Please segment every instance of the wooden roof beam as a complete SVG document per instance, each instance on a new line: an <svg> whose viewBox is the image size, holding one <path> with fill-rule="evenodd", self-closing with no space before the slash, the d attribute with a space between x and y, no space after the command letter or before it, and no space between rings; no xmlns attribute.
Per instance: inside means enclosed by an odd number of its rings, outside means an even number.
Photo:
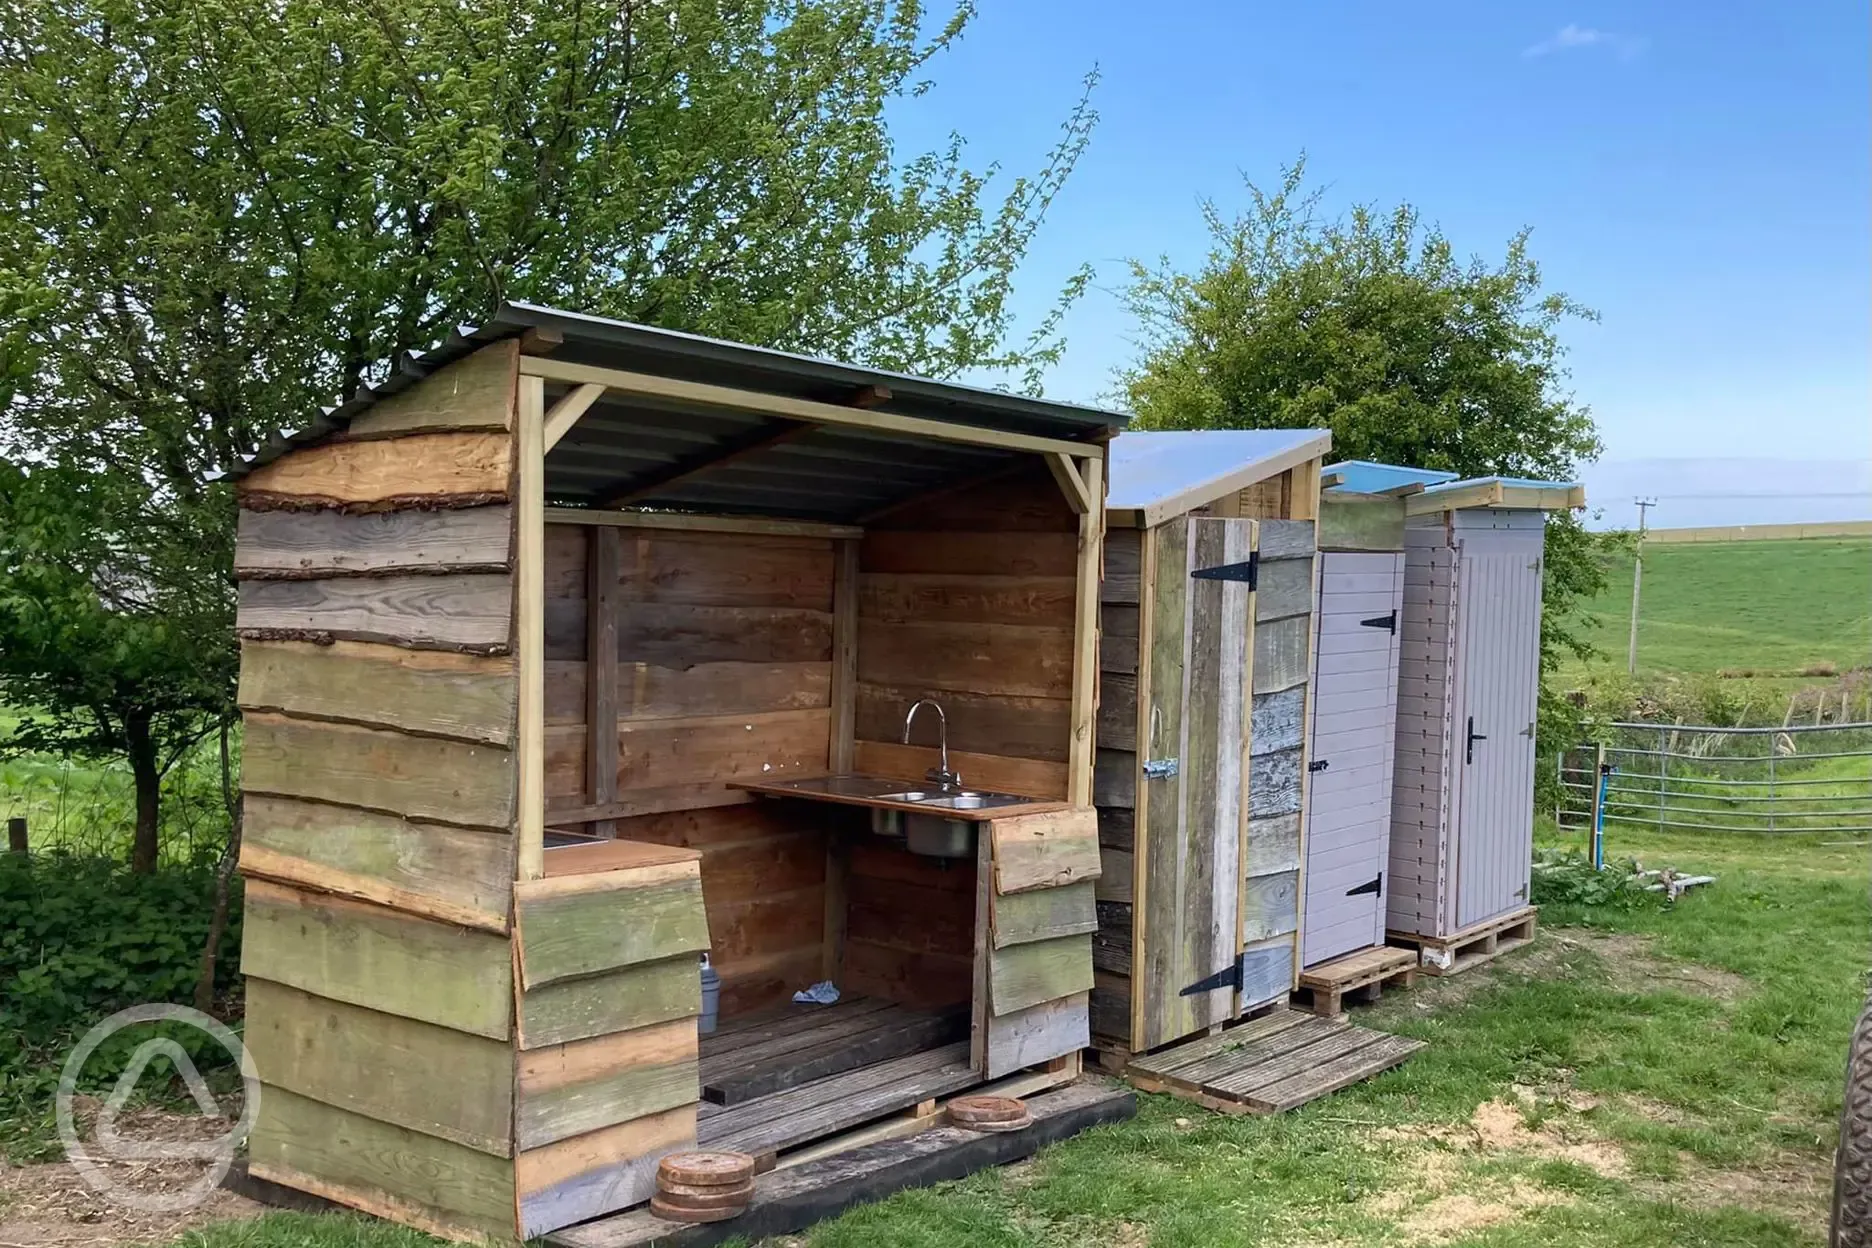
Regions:
<svg viewBox="0 0 1872 1248"><path fill-rule="evenodd" d="M1093 458L1103 453L1097 444L903 415L860 407L821 402L533 356L521 356L521 375L577 384L596 383L627 396L686 407L849 428L947 442L1042 454L1056 453L1077 458Z"/></svg>
<svg viewBox="0 0 1872 1248"><path fill-rule="evenodd" d="M815 425L787 420L766 422L744 434L677 461L666 468L633 483L626 489L602 501L603 508L621 507L665 491L713 470L732 464L797 439L815 430Z"/></svg>

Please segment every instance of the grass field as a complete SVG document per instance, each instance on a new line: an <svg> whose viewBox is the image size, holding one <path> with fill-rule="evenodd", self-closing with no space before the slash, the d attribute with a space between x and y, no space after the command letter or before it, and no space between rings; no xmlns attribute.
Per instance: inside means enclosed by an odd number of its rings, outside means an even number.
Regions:
<svg viewBox="0 0 1872 1248"><path fill-rule="evenodd" d="M1653 545L1646 549L1640 617L1639 660L1641 672L1713 673L1727 668L1794 675L1821 664L1843 670L1872 664L1872 538L1806 540ZM1604 653L1603 663L1624 667L1629 629L1632 570L1630 555L1611 566L1607 589L1590 604L1591 639Z"/></svg>
<svg viewBox="0 0 1872 1248"><path fill-rule="evenodd" d="M1225 1248L1230 1245L1301 1244L1330 1248L1452 1244L1463 1248L1615 1248L1668 1244L1763 1248L1822 1244L1845 1039L1865 987L1870 909L1866 850L1800 840L1637 838L1624 834L1619 851L1721 877L1671 908L1550 907L1538 942L1478 971L1394 995L1359 1019L1430 1042L1406 1067L1295 1112L1271 1118L1226 1118L1165 1097L1145 1097L1137 1120L1087 1133L1026 1162L862 1208L784 1244L825 1248L1047 1248L1100 1243L1115 1248ZM350 1217L279 1214L204 1227L175 1242L186 1248L410 1248L423 1236Z"/></svg>

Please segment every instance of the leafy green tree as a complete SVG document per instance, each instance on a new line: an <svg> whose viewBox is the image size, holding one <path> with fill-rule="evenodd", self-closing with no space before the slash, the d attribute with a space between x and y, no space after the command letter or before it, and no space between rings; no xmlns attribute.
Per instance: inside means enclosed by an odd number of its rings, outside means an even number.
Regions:
<svg viewBox="0 0 1872 1248"><path fill-rule="evenodd" d="M1086 95L1069 104L1059 141L1029 177L970 167L959 135L938 151L904 157L893 147L887 115L926 87L932 62L962 34L971 6L933 17L915 0L617 0L592 6L541 0L68 0L0 0L0 277L18 273L35 298L0 299L0 346L31 365L0 429L0 449L31 479L34 515L0 518L23 550L64 510L103 536L41 576L18 554L5 567L2 650L58 635L95 636L84 683L122 707L194 706L199 681L217 682L221 715L230 702L232 500L212 479L269 436L375 379L384 362L429 345L505 300L528 300L936 376L991 369L1032 385L1059 350L1058 318L1086 281L1075 276L1050 314L1018 334L1008 303L1021 258L1084 147L1094 120ZM49 716L36 741L103 744L92 706L49 661L11 677L4 695ZM148 598L131 613L105 588L101 568L130 563Z"/></svg>
<svg viewBox="0 0 1872 1248"><path fill-rule="evenodd" d="M1386 212L1360 206L1338 221L1319 215L1319 192L1303 189L1304 161L1286 170L1279 188L1269 192L1249 182L1247 211L1229 217L1211 201L1202 205L1212 247L1195 272L1182 272L1166 261L1133 264L1125 298L1142 331L1141 355L1118 379L1141 429L1328 427L1335 456L1453 471L1464 476L1505 475L1569 481L1601 448L1590 414L1567 390L1559 328L1568 319L1592 319L1595 314L1560 293L1545 292L1524 231L1511 239L1499 263L1459 258L1449 240L1406 204ZM1543 667L1550 670L1563 653L1588 654L1579 611L1603 583L1607 542L1563 512L1548 524L1542 642ZM1566 745L1578 711L1551 690L1542 693L1542 749Z"/></svg>
<svg viewBox="0 0 1872 1248"><path fill-rule="evenodd" d="M133 871L153 872L159 853L159 804L163 777L192 746L224 719L236 653L222 624L224 576L196 566L185 535L160 534L119 524L125 491L111 477L42 465L29 472L10 462L0 466L0 699L25 710L7 743L8 748L127 759L133 783L135 819L130 858ZM164 566L181 554L181 567Z"/></svg>

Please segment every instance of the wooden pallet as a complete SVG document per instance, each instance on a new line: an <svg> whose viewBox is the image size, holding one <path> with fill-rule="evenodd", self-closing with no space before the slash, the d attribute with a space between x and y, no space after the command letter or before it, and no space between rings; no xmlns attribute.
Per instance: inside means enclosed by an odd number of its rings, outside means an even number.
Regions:
<svg viewBox="0 0 1872 1248"><path fill-rule="evenodd" d="M1399 1065L1425 1043L1291 1010L1281 1010L1218 1034L1133 1059L1126 1077L1141 1090L1171 1094L1225 1113L1273 1113L1290 1109Z"/></svg>
<svg viewBox="0 0 1872 1248"><path fill-rule="evenodd" d="M1537 932L1538 907L1529 906L1467 928L1448 937L1434 938L1394 931L1387 934L1389 942L1417 951L1421 970L1424 974L1439 977L1463 972L1531 942Z"/></svg>
<svg viewBox="0 0 1872 1248"><path fill-rule="evenodd" d="M1410 950L1375 946L1303 971L1294 998L1318 1016L1334 1019L1342 1014L1346 997L1368 1002L1379 1000L1384 987L1411 988L1415 983L1417 955Z"/></svg>

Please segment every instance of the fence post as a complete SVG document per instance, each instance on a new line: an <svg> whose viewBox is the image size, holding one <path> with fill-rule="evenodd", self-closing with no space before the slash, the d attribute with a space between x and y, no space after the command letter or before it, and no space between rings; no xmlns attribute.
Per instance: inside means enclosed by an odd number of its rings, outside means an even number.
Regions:
<svg viewBox="0 0 1872 1248"><path fill-rule="evenodd" d="M1658 831L1663 834L1666 830L1665 794L1668 787L1668 763L1671 746L1667 740L1664 726L1659 726L1656 731L1657 735L1656 742L1658 753L1658 769L1657 818Z"/></svg>
<svg viewBox="0 0 1872 1248"><path fill-rule="evenodd" d="M28 821L22 815L8 818L8 851L23 855L28 853Z"/></svg>
<svg viewBox="0 0 1872 1248"><path fill-rule="evenodd" d="M1767 795L1770 800L1768 804L1768 830L1771 834L1776 831L1776 799L1777 794L1776 783L1776 757L1777 747L1772 736L1769 740L1769 747L1767 759Z"/></svg>

